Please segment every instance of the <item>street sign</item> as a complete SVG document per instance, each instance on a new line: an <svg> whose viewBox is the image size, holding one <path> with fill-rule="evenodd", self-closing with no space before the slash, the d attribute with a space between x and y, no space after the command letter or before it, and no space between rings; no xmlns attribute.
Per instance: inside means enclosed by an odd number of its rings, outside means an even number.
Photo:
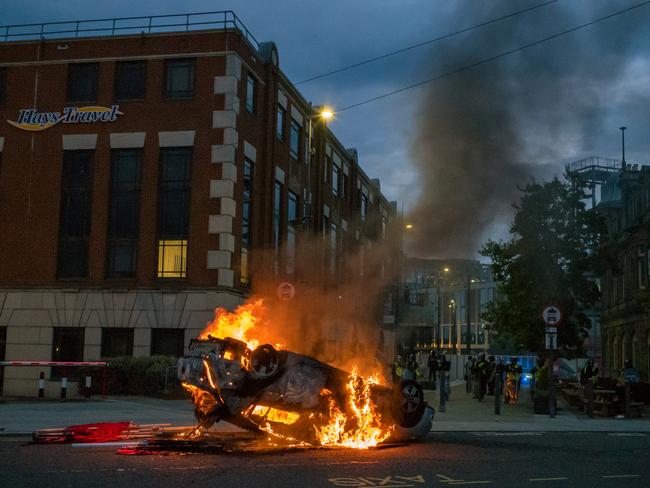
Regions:
<svg viewBox="0 0 650 488"><path fill-rule="evenodd" d="M551 326L555 326L560 323L562 316L561 312L559 308L555 306L548 306L543 309L542 318L546 325Z"/></svg>
<svg viewBox="0 0 650 488"><path fill-rule="evenodd" d="M557 327L552 327L548 326L546 327L545 328L545 333L549 334L553 333L553 334L557 333Z"/></svg>
<svg viewBox="0 0 650 488"><path fill-rule="evenodd" d="M545 335L545 345L546 349L555 350L557 349L557 334L548 333L546 334Z"/></svg>
<svg viewBox="0 0 650 488"><path fill-rule="evenodd" d="M276 291L277 295L280 300L289 301L293 299L295 295L295 287L291 283L287 282L281 282L278 286Z"/></svg>

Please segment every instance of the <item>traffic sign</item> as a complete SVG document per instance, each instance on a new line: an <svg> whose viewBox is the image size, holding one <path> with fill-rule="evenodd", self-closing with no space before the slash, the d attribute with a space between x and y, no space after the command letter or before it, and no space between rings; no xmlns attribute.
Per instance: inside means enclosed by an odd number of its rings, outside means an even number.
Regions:
<svg viewBox="0 0 650 488"><path fill-rule="evenodd" d="M557 349L557 334L551 334L547 333L546 335L545 333L545 345L546 349L554 350Z"/></svg>
<svg viewBox="0 0 650 488"><path fill-rule="evenodd" d="M545 333L549 334L553 333L553 334L557 333L557 327L552 327L548 326L546 327L545 328Z"/></svg>
<svg viewBox="0 0 650 488"><path fill-rule="evenodd" d="M280 300L289 301L293 299L295 295L295 287L291 283L287 282L281 282L278 286L276 291L277 295Z"/></svg>
<svg viewBox="0 0 650 488"><path fill-rule="evenodd" d="M559 308L555 306L548 306L543 309L542 318L546 325L551 326L555 326L561 322L562 316L561 312Z"/></svg>

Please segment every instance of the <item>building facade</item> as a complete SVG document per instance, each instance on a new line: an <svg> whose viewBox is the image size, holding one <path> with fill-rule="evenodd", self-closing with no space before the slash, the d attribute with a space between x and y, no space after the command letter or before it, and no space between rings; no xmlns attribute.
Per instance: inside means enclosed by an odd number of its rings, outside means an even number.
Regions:
<svg viewBox="0 0 650 488"><path fill-rule="evenodd" d="M488 303L495 299L496 291L496 284L493 280L488 266L472 260L451 259L447 260L431 259L407 258L403 269L400 287L400 298L398 310L398 333L399 349L402 354L415 350L423 350L435 348L460 354L466 352L468 339L472 353L485 352L490 349L489 328L481 317Z"/></svg>
<svg viewBox="0 0 650 488"><path fill-rule="evenodd" d="M628 165L612 177L603 189L603 197L598 209L606 216L608 231L607 251L610 258L602 277L602 343L603 363L606 374L615 377L622 368L625 360L630 360L639 370L644 381L650 381L650 166Z"/></svg>
<svg viewBox="0 0 650 488"><path fill-rule="evenodd" d="M220 12L212 19L177 16L168 20L176 28L155 29L157 18L142 18L142 26L120 28L120 18L105 27L98 21L86 30L79 28L31 40L28 34L9 31L0 45L0 244L0 356L10 360L94 360L122 355L181 355L188 342L213 318L216 307L235 308L255 289L272 288L283 282L329 287L363 277L363 266L350 273L343 264L345 255L363 256L364 250L389 238L396 208L381 193L378 181L370 179L360 167L356 150L344 147L282 72L274 43L259 43L232 12ZM7 367L4 372L4 392L8 396L33 392L38 370ZM57 390L60 384L45 367L48 394ZM52 26L42 25L39 32L49 32ZM379 311L376 326L383 326ZM309 270L300 265L310 259Z"/></svg>

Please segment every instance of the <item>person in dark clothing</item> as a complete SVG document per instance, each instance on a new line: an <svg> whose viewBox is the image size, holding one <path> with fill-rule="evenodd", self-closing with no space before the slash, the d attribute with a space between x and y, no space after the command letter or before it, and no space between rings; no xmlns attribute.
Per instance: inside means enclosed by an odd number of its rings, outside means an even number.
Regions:
<svg viewBox="0 0 650 488"><path fill-rule="evenodd" d="M474 365L475 391L475 397L480 401L482 401L485 395L487 388L487 382L488 376L489 364L486 359L484 353L480 353L478 358Z"/></svg>
<svg viewBox="0 0 650 488"><path fill-rule="evenodd" d="M428 371L429 382L433 384L433 389L436 390L437 377L438 361L436 352L432 350L429 355L427 363Z"/></svg>
<svg viewBox="0 0 650 488"><path fill-rule="evenodd" d="M585 385L589 380L592 384L596 382L599 372L599 368L595 364L593 359L589 359L584 367L582 368L580 376L580 384Z"/></svg>

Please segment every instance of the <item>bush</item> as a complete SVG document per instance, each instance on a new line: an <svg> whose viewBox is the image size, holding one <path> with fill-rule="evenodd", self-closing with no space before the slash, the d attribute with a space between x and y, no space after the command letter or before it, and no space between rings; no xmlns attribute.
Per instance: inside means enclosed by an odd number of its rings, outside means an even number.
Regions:
<svg viewBox="0 0 650 488"><path fill-rule="evenodd" d="M123 357L111 358L107 360L109 364L105 371L106 393L110 395L150 395L173 394L177 396L182 389L176 375L177 358L166 356L152 356L150 357ZM92 368L80 368L81 380L79 384L82 393L85 383L85 376L91 376L92 380L91 394L102 394L102 384L104 380L104 368ZM165 393L165 374L167 370L167 383L168 391Z"/></svg>

